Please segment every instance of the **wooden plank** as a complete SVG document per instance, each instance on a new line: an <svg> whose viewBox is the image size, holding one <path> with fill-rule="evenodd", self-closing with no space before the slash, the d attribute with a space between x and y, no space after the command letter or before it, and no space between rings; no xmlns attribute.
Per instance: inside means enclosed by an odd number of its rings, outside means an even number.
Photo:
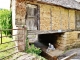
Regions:
<svg viewBox="0 0 80 60"><path fill-rule="evenodd" d="M67 60L71 58L72 57L77 55L77 52L74 52L74 53L60 60Z"/></svg>
<svg viewBox="0 0 80 60"><path fill-rule="evenodd" d="M60 29L62 29L62 22L61 11L61 7L59 7L60 11Z"/></svg>
<svg viewBox="0 0 80 60"><path fill-rule="evenodd" d="M58 30L46 31L35 30L31 31L33 30L28 30L28 34L43 34L54 33L59 33L69 32L76 31L80 31L80 30L75 29L77 30L71 29L73 30L69 29L71 30L63 30L60 32Z"/></svg>
<svg viewBox="0 0 80 60"><path fill-rule="evenodd" d="M42 34L53 33L61 33L73 31L75 30L62 30L60 31L58 30L46 31L34 30L28 30L28 34L31 34L29 35L34 34Z"/></svg>
<svg viewBox="0 0 80 60"><path fill-rule="evenodd" d="M70 29L70 21L69 10L68 11L68 29Z"/></svg>
<svg viewBox="0 0 80 60"><path fill-rule="evenodd" d="M50 22L51 26L50 24L50 30L52 30L52 11L50 7Z"/></svg>

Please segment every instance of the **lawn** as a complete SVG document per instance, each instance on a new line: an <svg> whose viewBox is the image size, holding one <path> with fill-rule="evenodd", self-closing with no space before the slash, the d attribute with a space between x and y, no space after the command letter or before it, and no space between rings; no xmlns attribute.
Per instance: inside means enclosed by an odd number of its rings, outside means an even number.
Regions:
<svg viewBox="0 0 80 60"><path fill-rule="evenodd" d="M4 43L5 43L5 44L1 44L1 37L0 40L0 51L2 51L10 48L15 46L15 43L13 42L7 43L4 42L6 42L12 41L12 38L8 37L3 37L2 39L2 43ZM9 55L10 54L14 52L15 48L13 49L12 49L2 52L0 52L0 59L4 57ZM5 36L4 33L3 36ZM5 60L6 60L6 59L5 58Z"/></svg>

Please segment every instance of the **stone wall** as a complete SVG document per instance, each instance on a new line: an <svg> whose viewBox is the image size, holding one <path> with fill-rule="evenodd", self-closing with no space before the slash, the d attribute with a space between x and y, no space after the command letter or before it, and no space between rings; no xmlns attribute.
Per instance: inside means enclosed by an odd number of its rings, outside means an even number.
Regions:
<svg viewBox="0 0 80 60"><path fill-rule="evenodd" d="M26 11L26 1L24 0L16 0L16 20L15 24L18 25L25 25L26 23L25 18L27 9Z"/></svg>
<svg viewBox="0 0 80 60"><path fill-rule="evenodd" d="M80 33L80 32L76 31L72 31L74 32L66 32L58 38L57 43L57 48L61 49L62 50L69 49L70 48L79 47L80 43L80 39L78 39L78 33Z"/></svg>
<svg viewBox="0 0 80 60"><path fill-rule="evenodd" d="M18 47L18 51L24 51L26 46L26 44L27 32L26 28L21 26L18 26L17 37L16 35L16 40L19 40L17 41L16 42Z"/></svg>
<svg viewBox="0 0 80 60"><path fill-rule="evenodd" d="M40 7L40 30L45 30L43 31L48 30L60 30L60 29L64 30L71 29L75 29L75 10L65 8L58 6L51 5L43 4L38 4Z"/></svg>

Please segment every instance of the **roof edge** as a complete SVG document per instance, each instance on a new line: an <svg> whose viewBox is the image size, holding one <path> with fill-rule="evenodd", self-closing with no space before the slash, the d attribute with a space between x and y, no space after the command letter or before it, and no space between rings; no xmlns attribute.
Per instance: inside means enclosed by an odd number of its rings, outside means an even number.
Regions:
<svg viewBox="0 0 80 60"><path fill-rule="evenodd" d="M70 9L79 10L80 10L80 9L75 7L76 8L71 7L67 5L66 6L58 4L56 4L48 2L39 1L37 0L37 3L41 3L51 5L59 6Z"/></svg>

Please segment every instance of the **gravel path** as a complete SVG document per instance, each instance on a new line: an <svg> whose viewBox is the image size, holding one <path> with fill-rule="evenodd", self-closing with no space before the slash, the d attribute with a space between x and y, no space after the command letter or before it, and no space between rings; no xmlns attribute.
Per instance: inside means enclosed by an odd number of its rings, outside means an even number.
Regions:
<svg viewBox="0 0 80 60"><path fill-rule="evenodd" d="M70 55L71 54L75 52L78 54L70 59L79 59L80 60L80 48L73 48L75 49L71 49L66 52L58 57L59 59L60 60L65 57Z"/></svg>

